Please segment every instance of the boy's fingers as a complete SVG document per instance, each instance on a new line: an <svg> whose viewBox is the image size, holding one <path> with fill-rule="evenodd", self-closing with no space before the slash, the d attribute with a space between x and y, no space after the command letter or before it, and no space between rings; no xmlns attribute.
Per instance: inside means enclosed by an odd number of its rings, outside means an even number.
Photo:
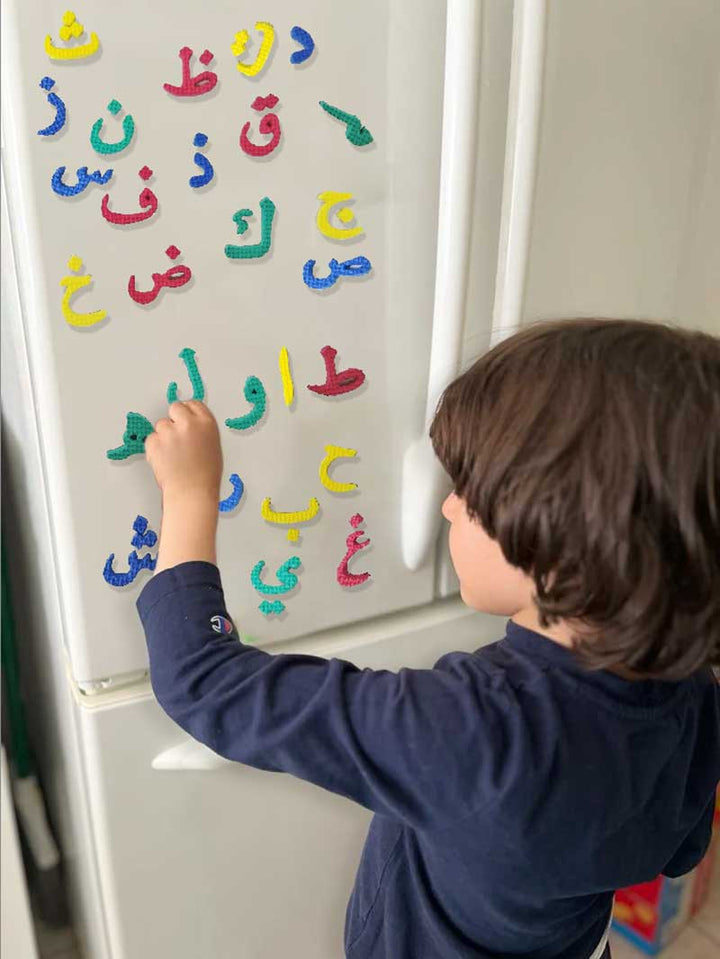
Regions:
<svg viewBox="0 0 720 959"><path fill-rule="evenodd" d="M170 420L175 422L185 420L191 415L191 411L189 408L189 402L175 401L169 405L168 416Z"/></svg>
<svg viewBox="0 0 720 959"><path fill-rule="evenodd" d="M191 400L186 403L193 413L195 415L206 418L213 418L212 414L208 406L202 400Z"/></svg>

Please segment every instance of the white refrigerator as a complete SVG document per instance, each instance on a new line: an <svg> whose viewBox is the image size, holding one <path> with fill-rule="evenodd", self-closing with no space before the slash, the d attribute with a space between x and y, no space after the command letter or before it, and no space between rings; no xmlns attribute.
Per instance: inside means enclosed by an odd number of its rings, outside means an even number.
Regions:
<svg viewBox="0 0 720 959"><path fill-rule="evenodd" d="M269 0L256 6L85 2L72 10L39 0L6 0L3 27L3 491L15 609L28 682L26 701L66 862L76 919L87 959L339 959L345 909L370 814L345 800L291 778L228 763L191 741L165 717L152 697L135 599L151 572L160 520L160 497L141 450L148 426L165 413L168 396L203 396L220 422L225 465L219 525L219 561L230 612L244 637L271 650L339 656L370 667L428 666L450 649L472 649L502 636L504 623L463 608L440 530L439 509L446 485L425 438L427 423L443 385L473 356L535 317L579 314L640 316L717 330L720 315L719 74L720 9L713 0L556 0L447 0L371 0L361 5L325 0Z"/></svg>

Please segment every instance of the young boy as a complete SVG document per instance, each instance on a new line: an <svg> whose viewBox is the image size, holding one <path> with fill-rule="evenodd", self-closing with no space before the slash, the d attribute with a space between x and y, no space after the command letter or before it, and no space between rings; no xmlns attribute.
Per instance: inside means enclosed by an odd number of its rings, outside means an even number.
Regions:
<svg viewBox="0 0 720 959"><path fill-rule="evenodd" d="M153 689L162 707L187 732L224 756L262 769L289 772L356 801L377 814L372 822L346 917L345 950L350 959L597 959L608 955L607 934L614 889L664 875L679 876L697 865L709 842L714 794L720 775L720 695L710 665L720 663L720 341L707 335L634 321L580 320L535 324L491 350L446 389L430 431L434 446L455 485L442 510L450 525L450 551L467 605L509 618L504 639L471 653L449 652L432 669L362 670L345 661L301 655L273 655L213 631L213 616L228 617L216 562L215 537L222 461L217 424L202 402L174 403L146 442L147 456L162 492L163 516L157 570L137 601L148 642Z"/></svg>

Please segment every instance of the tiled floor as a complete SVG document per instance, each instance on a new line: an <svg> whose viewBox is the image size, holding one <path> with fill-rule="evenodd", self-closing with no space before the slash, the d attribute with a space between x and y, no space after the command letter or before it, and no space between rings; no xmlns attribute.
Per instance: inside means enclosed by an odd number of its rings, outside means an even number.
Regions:
<svg viewBox="0 0 720 959"><path fill-rule="evenodd" d="M709 901L698 917L661 953L662 959L720 959L720 856L718 856ZM37 929L40 959L81 959L74 936L70 929L54 930L40 925ZM611 944L613 959L640 959L642 954L614 932L611 937ZM158 957L158 959L172 959L172 957Z"/></svg>

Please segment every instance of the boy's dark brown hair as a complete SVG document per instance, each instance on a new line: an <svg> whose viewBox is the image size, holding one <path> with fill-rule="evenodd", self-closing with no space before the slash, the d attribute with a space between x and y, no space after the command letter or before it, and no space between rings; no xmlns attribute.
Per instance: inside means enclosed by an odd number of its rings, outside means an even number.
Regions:
<svg viewBox="0 0 720 959"><path fill-rule="evenodd" d="M720 663L720 339L651 322L607 319L579 319L537 323L497 345L450 385L441 398L429 435L467 510L499 544L507 560L533 577L541 625L546 626L561 618L580 624L574 641L577 654L588 667L613 669L648 678L682 679L703 665Z"/></svg>

